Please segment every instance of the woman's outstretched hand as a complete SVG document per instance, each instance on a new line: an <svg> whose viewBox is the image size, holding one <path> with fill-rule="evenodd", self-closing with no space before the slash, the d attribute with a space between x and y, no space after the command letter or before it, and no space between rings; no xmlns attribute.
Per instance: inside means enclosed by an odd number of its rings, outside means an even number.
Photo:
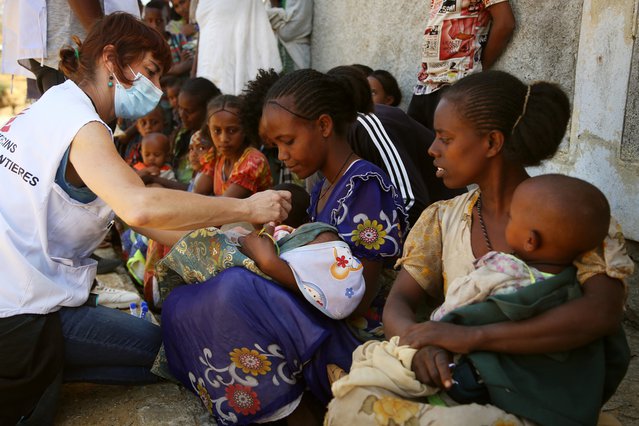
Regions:
<svg viewBox="0 0 639 426"><path fill-rule="evenodd" d="M291 193L287 191L280 191L268 190L257 193L246 199L250 216L247 220L249 223L259 224L271 222L281 223L284 219L286 219L291 208Z"/></svg>
<svg viewBox="0 0 639 426"><path fill-rule="evenodd" d="M421 323L417 323L410 326L400 335L400 344L404 345L408 345L417 350L430 345L434 345L445 349L454 353L466 354L474 350L474 344L476 337L476 328L435 321L428 321Z"/></svg>
<svg viewBox="0 0 639 426"><path fill-rule="evenodd" d="M452 380L451 365L453 358L451 353L437 346L425 346L418 350L413 358L412 367L417 379L421 382L429 386L434 386L443 389L449 389L452 385Z"/></svg>

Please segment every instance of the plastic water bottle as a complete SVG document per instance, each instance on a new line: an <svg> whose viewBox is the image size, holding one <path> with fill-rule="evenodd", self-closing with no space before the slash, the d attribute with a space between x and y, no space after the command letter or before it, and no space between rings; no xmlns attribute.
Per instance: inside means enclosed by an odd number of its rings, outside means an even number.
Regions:
<svg viewBox="0 0 639 426"><path fill-rule="evenodd" d="M137 317L138 316L137 309L137 303L133 302L131 302L130 305L130 314Z"/></svg>
<svg viewBox="0 0 639 426"><path fill-rule="evenodd" d="M148 320L147 316L148 312L148 305L145 303L147 302L142 302L141 306L141 310L139 318L144 320Z"/></svg>

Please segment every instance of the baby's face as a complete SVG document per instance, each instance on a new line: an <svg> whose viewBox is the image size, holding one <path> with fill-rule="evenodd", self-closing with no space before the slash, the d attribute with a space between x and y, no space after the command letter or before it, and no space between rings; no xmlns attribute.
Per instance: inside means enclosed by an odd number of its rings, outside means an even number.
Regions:
<svg viewBox="0 0 639 426"><path fill-rule="evenodd" d="M165 135L154 134L145 137L142 142L141 150L144 166L150 167L154 166L160 168L167 162L168 154L168 141Z"/></svg>

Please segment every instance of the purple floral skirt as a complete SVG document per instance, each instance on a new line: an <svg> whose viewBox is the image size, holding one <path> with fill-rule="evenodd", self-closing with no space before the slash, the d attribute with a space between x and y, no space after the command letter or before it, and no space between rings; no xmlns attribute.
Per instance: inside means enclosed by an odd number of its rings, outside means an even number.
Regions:
<svg viewBox="0 0 639 426"><path fill-rule="evenodd" d="M299 296L243 268L233 267L202 283L183 286L173 290L163 305L162 322L164 344L171 373L197 395L220 424L246 424L261 419L275 420L279 410L296 401L307 388L320 400L327 404L331 396L326 369L327 364L335 364L349 371L352 352L359 344L344 323L326 317Z"/></svg>

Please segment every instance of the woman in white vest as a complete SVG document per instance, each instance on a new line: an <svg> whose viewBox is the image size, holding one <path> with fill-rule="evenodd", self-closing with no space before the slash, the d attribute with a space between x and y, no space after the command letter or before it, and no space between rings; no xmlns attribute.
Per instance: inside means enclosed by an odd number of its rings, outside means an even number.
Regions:
<svg viewBox="0 0 639 426"><path fill-rule="evenodd" d="M149 383L157 379L149 371L161 342L160 328L117 310L86 304L96 271L96 262L89 257L109 228L115 213L127 223L155 237L182 233L187 230L237 221L260 223L283 220L290 208L289 192L266 191L243 200L206 197L181 191L145 187L139 177L117 154L108 124L118 117L133 119L145 115L157 105L161 95L159 78L171 65L169 48L160 34L129 14L115 13L98 22L77 49L62 48L60 68L72 79L47 91L41 99L0 128L0 257L3 263L0 285L0 424L47 424L53 421L59 388L62 380L120 384Z"/></svg>

